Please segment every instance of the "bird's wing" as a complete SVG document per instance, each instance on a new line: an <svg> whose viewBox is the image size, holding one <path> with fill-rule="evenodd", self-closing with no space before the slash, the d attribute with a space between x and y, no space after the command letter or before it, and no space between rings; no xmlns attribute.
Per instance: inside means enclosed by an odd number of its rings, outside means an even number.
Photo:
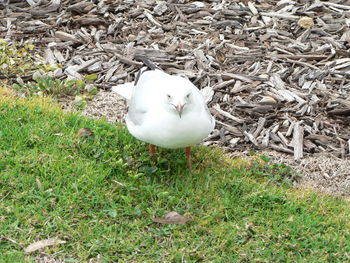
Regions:
<svg viewBox="0 0 350 263"><path fill-rule="evenodd" d="M135 85L132 96L130 101L128 113L128 119L136 125L141 125L145 116L151 107L155 107L157 102L157 98L162 95L162 89L167 83L170 75L160 70L156 69L157 70L149 70L141 72L136 85Z"/></svg>
<svg viewBox="0 0 350 263"><path fill-rule="evenodd" d="M207 102L211 101L214 92L213 92L212 88L208 87L201 90L199 90L196 86L191 83L193 92L196 99L195 99L197 104L202 105L199 107L203 107L208 119L215 125L215 120L210 111L207 105Z"/></svg>
<svg viewBox="0 0 350 263"><path fill-rule="evenodd" d="M111 90L124 98L129 101L131 99L133 91L134 86L134 82L128 82L126 83L117 85L112 87Z"/></svg>
<svg viewBox="0 0 350 263"><path fill-rule="evenodd" d="M129 101L131 99L133 91L134 86L136 86L140 80L142 75L143 82L145 78L145 74L146 71L154 72L149 75L151 75L151 77L158 76L162 76L164 79L164 75L169 75L164 72L154 63L148 59L144 57L139 57L139 59L141 59L145 65L145 67L142 67L137 74L134 82L129 82L115 86L113 86L111 90L116 93L123 97L127 100ZM148 73L147 75L146 76L150 74ZM165 74L160 74L163 73Z"/></svg>

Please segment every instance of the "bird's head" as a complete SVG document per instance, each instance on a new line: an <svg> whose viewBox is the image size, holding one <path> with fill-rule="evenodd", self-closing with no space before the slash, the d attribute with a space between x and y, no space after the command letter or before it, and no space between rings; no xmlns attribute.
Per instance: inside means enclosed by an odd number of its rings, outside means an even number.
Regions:
<svg viewBox="0 0 350 263"><path fill-rule="evenodd" d="M179 116L181 118L184 111L185 111L191 106L192 102L192 91L190 88L184 87L178 87L180 88L170 89L165 94L166 98L166 102L169 106L171 110L176 111L176 112Z"/></svg>

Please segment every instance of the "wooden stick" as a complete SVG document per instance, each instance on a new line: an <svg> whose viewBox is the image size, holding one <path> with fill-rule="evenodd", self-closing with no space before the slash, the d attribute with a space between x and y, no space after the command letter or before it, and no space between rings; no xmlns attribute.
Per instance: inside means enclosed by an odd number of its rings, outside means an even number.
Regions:
<svg viewBox="0 0 350 263"><path fill-rule="evenodd" d="M298 160L302 158L303 156L303 145L304 129L300 124L300 122L297 122L294 127L293 137L294 151L294 160Z"/></svg>

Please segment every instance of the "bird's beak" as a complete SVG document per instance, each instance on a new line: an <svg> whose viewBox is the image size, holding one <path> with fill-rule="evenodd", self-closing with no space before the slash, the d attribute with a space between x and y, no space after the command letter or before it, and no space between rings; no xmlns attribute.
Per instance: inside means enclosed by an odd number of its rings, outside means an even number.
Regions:
<svg viewBox="0 0 350 263"><path fill-rule="evenodd" d="M177 112L178 112L180 118L181 118L183 110L185 105L184 104L180 104L180 103L175 107Z"/></svg>

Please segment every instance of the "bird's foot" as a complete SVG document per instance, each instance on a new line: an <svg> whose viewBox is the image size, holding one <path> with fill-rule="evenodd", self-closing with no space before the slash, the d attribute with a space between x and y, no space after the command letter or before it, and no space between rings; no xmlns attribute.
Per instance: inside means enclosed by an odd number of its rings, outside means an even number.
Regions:
<svg viewBox="0 0 350 263"><path fill-rule="evenodd" d="M191 147L186 147L185 150L187 162L189 172L192 173L192 164L191 151Z"/></svg>
<svg viewBox="0 0 350 263"><path fill-rule="evenodd" d="M150 155L154 155L156 153L155 149L155 145L151 144L149 144L149 153Z"/></svg>

